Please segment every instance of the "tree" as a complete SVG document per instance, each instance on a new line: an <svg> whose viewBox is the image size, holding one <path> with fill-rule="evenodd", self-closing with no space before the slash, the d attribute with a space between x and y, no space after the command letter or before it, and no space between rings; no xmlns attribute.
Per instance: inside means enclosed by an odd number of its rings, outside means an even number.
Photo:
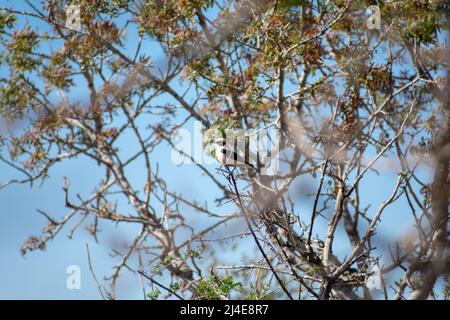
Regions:
<svg viewBox="0 0 450 320"><path fill-rule="evenodd" d="M232 297L247 299L277 298L354 299L362 298L411 299L443 298L448 290L448 209L449 205L450 99L446 87L450 84L448 50L445 44L448 5L441 1L260 0L256 1L172 0L73 0L80 9L81 30L67 28L66 1L47 0L43 8L26 0L26 8L4 7L0 15L2 73L0 79L0 114L8 121L27 119L24 132L2 132L0 154L3 164L15 168L22 177L0 184L0 189L15 183L45 182L55 165L84 157L101 167L102 176L90 197L75 197L68 178L64 186L67 214L62 217L40 211L49 222L41 236L31 236L21 249L22 253L44 248L68 225L86 225L93 237L98 237L100 223L133 224L141 229L120 259L109 278L109 286L99 284L102 295L114 299L118 275L127 270L159 287L148 295L156 299L162 294L180 298L226 299ZM177 134L195 121L201 124L208 145L210 132L272 130L278 134L279 170L271 173L226 168L218 172L189 155L176 142ZM194 161L198 172L210 179L206 188L216 188L223 196L203 204L172 191L153 157L169 147ZM380 218L392 207L407 213L412 232L392 238L382 234ZM256 251L242 264L220 266L221 255L209 255L215 250L231 250L226 236L238 238L238 246L252 244ZM380 186L373 185L375 175L387 176L393 171L397 177L390 197L378 204L369 195ZM376 5L381 15L381 29L369 28L367 12L368 5ZM378 267L383 290L381 297L366 286ZM145 186L135 182L127 173L132 166L145 174ZM227 223L239 221L244 227L239 236L227 234ZM209 225L200 229L186 212L194 209ZM75 88L83 88L89 98L75 101L70 92ZM219 203L233 202L233 214L221 214ZM124 137L137 149L132 153L121 150ZM207 241L218 230L222 230L220 241ZM434 171L430 179L423 173L428 167ZM299 182L305 182L306 189L299 190ZM23 16L33 22L24 26Z"/></svg>

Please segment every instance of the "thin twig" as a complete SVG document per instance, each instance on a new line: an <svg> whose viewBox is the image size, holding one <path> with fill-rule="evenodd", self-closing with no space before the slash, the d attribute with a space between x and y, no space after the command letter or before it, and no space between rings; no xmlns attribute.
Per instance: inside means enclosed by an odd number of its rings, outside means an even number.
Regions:
<svg viewBox="0 0 450 320"><path fill-rule="evenodd" d="M259 250L263 256L266 262L269 266L271 270L277 281L290 300L294 300L292 296L287 289L271 263L260 243L251 225L250 218L248 217L248 213L246 208L243 204L240 195L233 173L227 165L226 167L235 193L237 197L238 203L243 214L247 225L257 246Z"/></svg>
<svg viewBox="0 0 450 320"><path fill-rule="evenodd" d="M86 247L88 260L89 268L95 282L102 298L103 300L107 300L106 299L103 293L102 288L102 287L98 281L96 276L93 270L93 269L91 261L90 253L88 244L86 242Z"/></svg>

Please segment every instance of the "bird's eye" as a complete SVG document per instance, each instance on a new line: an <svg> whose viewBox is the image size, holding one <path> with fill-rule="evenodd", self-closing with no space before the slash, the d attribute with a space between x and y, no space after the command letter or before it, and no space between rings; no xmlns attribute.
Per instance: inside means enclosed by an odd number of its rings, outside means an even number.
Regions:
<svg viewBox="0 0 450 320"><path fill-rule="evenodd" d="M221 153L226 154L226 149L222 149L221 152Z"/></svg>

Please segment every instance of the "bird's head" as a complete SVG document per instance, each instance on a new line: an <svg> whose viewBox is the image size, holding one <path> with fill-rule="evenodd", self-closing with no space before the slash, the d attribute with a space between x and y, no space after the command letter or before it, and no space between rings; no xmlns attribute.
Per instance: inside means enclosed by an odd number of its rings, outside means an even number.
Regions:
<svg viewBox="0 0 450 320"><path fill-rule="evenodd" d="M218 138L213 141L214 145L219 146L225 146L226 144L226 140L223 138Z"/></svg>

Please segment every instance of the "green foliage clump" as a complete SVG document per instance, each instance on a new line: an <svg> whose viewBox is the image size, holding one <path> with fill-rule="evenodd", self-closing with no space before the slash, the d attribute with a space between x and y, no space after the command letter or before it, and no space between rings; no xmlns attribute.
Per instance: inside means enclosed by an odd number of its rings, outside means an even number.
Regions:
<svg viewBox="0 0 450 320"><path fill-rule="evenodd" d="M29 106L31 106L34 100L36 93L21 76L17 75L7 80L0 80L0 116L4 116L12 118L20 118Z"/></svg>
<svg viewBox="0 0 450 320"><path fill-rule="evenodd" d="M196 295L198 299L207 300L220 300L224 298L230 298L231 293L234 291L242 291L242 284L239 282L234 282L233 277L220 277L212 274L209 278L206 278L199 281L196 291Z"/></svg>
<svg viewBox="0 0 450 320"><path fill-rule="evenodd" d="M159 297L161 293L162 292L158 289L155 289L153 290L147 294L147 297L152 300L157 300Z"/></svg>
<svg viewBox="0 0 450 320"><path fill-rule="evenodd" d="M38 35L32 30L30 26L28 26L23 29L15 32L11 40L7 46L7 51L6 60L9 65L15 72L19 72L30 71L40 64L40 60L37 58L32 56L33 49L36 49L39 43L38 39Z"/></svg>
<svg viewBox="0 0 450 320"><path fill-rule="evenodd" d="M411 0L398 2L383 2L379 4L381 9L382 19L385 21L395 21L396 25L395 29L402 34L403 40L407 43L421 43L427 45L432 44L436 41L438 32L440 31L440 27L441 11L438 5L431 2L432 1Z"/></svg>
<svg viewBox="0 0 450 320"><path fill-rule="evenodd" d="M13 27L17 19L16 18L14 15L5 11L0 10L0 34L6 32L4 31L8 28L9 29Z"/></svg>
<svg viewBox="0 0 450 320"><path fill-rule="evenodd" d="M73 81L71 77L71 70L70 66L65 57L59 53L55 53L57 54L53 55L48 65L44 66L41 72L42 75L46 81L47 85L47 89L52 86L61 89L66 89L72 85L73 85Z"/></svg>

